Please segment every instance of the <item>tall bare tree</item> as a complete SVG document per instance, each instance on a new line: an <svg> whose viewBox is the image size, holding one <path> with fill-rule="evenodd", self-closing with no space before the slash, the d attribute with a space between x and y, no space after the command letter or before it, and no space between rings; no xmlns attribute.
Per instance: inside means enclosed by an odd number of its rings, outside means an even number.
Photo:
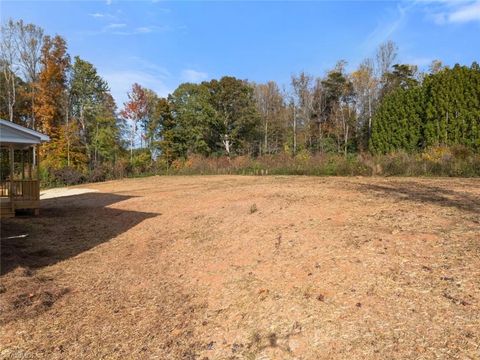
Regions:
<svg viewBox="0 0 480 360"><path fill-rule="evenodd" d="M398 54L398 47L393 41L389 40L379 45L376 55L377 66L379 73L380 77L384 77L386 73L388 73L391 68L395 62Z"/></svg>
<svg viewBox="0 0 480 360"><path fill-rule="evenodd" d="M29 94L31 105L31 113L30 126L35 130L35 112L32 110L35 108L36 90L35 84L37 83L40 70L41 51L43 44L44 32L42 28L33 24L26 24L21 20L16 23L18 31L18 46L20 65L22 68L25 81L29 84Z"/></svg>
<svg viewBox="0 0 480 360"><path fill-rule="evenodd" d="M255 95L257 107L261 117L263 134L263 153L266 154L276 152L278 151L283 132L283 121L285 113L285 106L283 97L277 84L273 81L269 81L268 83L255 85Z"/></svg>
<svg viewBox="0 0 480 360"><path fill-rule="evenodd" d="M397 58L398 52L398 47L394 42L389 40L384 43L380 44L377 50L376 57L376 64L377 76L379 79L379 98L382 98L386 91L389 87L389 74Z"/></svg>
<svg viewBox="0 0 480 360"><path fill-rule="evenodd" d="M304 132L305 138L305 143L310 147L312 143L311 130L313 110L313 77L310 75L302 71L299 75L292 75L291 79L293 108L294 112L294 153L296 153L297 137L298 128L300 127Z"/></svg>
<svg viewBox="0 0 480 360"><path fill-rule="evenodd" d="M40 62L41 50L43 42L43 30L38 26L31 24L25 24L23 20L15 21L10 19L6 24L1 27L0 56L0 63L4 80L6 85L5 89L6 93L5 96L7 104L9 120L12 122L16 114L14 109L18 99L17 98L20 79L22 75L28 89L28 97L31 99L30 114L31 119L30 126L34 127L34 111L33 113L35 94L35 84L38 79L38 75L40 70Z"/></svg>
<svg viewBox="0 0 480 360"><path fill-rule="evenodd" d="M365 59L359 66L357 70L352 73L352 80L353 86L356 96L356 107L359 120L357 124L359 133L366 129L366 138L363 144L365 148L371 133L372 119L377 86L378 82L375 76L373 59Z"/></svg>
<svg viewBox="0 0 480 360"><path fill-rule="evenodd" d="M14 109L16 101L17 89L17 81L19 69L19 54L17 41L18 35L18 29L15 22L13 20L9 20L6 24L1 27L0 52L0 65L2 69L2 73L4 77L6 94L5 95L7 104L9 120L13 122L14 118Z"/></svg>

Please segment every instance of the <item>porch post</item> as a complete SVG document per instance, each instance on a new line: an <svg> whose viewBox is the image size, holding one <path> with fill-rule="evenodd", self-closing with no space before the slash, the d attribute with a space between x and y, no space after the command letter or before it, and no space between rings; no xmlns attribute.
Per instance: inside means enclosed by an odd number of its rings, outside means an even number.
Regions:
<svg viewBox="0 0 480 360"><path fill-rule="evenodd" d="M35 145L36 155L36 180L40 181L40 146Z"/></svg>
<svg viewBox="0 0 480 360"><path fill-rule="evenodd" d="M40 145L38 146L35 145L34 154L35 152L35 150L39 149L38 150L36 161L37 162L36 175L38 193L36 194L38 202L39 200L40 202ZM34 211L34 215L37 216L39 215L40 211L40 209L39 208L35 208Z"/></svg>
<svg viewBox="0 0 480 360"><path fill-rule="evenodd" d="M32 175L33 159L34 155L32 154L32 150L35 151L35 150L34 146L32 149L30 146L29 150L29 154L28 159L29 163L28 170L28 174L29 180L32 180Z"/></svg>
<svg viewBox="0 0 480 360"><path fill-rule="evenodd" d="M10 184L9 191L10 203L12 212L14 212L15 211L14 202L13 192L14 188L14 150L13 145L9 145L9 155L10 175Z"/></svg>
<svg viewBox="0 0 480 360"><path fill-rule="evenodd" d="M36 156L36 145L33 145L32 163L33 166L35 166L37 161Z"/></svg>
<svg viewBox="0 0 480 360"><path fill-rule="evenodd" d="M21 156L21 161L22 175L21 177L23 181L25 178L25 158L24 160L25 155L25 151L26 150L22 149Z"/></svg>

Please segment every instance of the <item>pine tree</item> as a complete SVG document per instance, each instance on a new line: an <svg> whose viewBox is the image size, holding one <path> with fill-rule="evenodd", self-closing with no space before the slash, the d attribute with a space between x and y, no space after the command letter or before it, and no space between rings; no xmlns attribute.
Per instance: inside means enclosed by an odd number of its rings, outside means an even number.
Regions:
<svg viewBox="0 0 480 360"><path fill-rule="evenodd" d="M425 92L427 97L425 127L425 141L428 146L437 145L445 145L449 146L459 144L478 150L480 145L480 72L473 63L471 68L464 66L455 65L452 69L445 68L438 72L427 77L424 83Z"/></svg>
<svg viewBox="0 0 480 360"><path fill-rule="evenodd" d="M373 120L372 134L370 141L370 150L375 153L387 153L401 149L412 152L420 148L422 144L422 120L424 117L424 95L421 87L414 87L409 89L398 88L386 96L385 96L376 113Z"/></svg>

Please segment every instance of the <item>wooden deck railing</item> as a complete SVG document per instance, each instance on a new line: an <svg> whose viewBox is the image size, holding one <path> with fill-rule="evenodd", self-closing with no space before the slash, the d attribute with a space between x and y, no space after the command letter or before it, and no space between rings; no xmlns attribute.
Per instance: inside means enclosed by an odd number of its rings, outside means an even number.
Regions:
<svg viewBox="0 0 480 360"><path fill-rule="evenodd" d="M10 188L14 200L39 200L39 180L14 180L12 185L10 179L5 181L0 181L0 197L10 197Z"/></svg>

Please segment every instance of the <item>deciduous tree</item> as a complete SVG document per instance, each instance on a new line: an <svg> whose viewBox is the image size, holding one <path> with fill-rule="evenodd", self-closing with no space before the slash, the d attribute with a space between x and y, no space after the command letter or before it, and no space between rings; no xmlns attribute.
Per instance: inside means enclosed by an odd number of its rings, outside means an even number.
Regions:
<svg viewBox="0 0 480 360"><path fill-rule="evenodd" d="M136 144L136 140L138 127L139 123L144 120L148 113L148 106L146 94L144 90L141 85L134 83L130 92L128 92L128 101L124 103L124 106L120 113L122 117L131 123L130 140L130 159L133 160L133 150Z"/></svg>
<svg viewBox="0 0 480 360"><path fill-rule="evenodd" d="M38 129L51 137L51 141L43 148L44 154L48 154L49 158L67 158L66 149L58 145L64 142L59 139L67 132L59 130L66 123L67 103L67 72L70 66L70 58L67 52L67 48L65 40L58 35L53 38L46 36L43 43L41 61L42 67L36 87L37 99L34 108L35 117L37 120Z"/></svg>

